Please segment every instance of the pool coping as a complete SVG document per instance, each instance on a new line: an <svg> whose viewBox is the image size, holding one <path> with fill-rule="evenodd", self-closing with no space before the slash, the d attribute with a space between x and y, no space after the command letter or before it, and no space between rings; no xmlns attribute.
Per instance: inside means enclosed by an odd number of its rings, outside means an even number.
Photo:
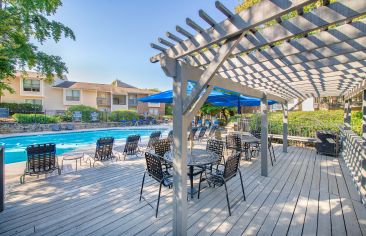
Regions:
<svg viewBox="0 0 366 236"><path fill-rule="evenodd" d="M31 132L21 133L4 134L0 134L0 139L5 138L10 138L14 137L38 135L57 134L69 133L82 132L92 131L105 130L113 130L118 129L125 130L129 130L134 129L132 130L145 129L160 129L165 127L168 131L169 127L171 130L171 125L167 124L160 124L162 125L144 126L134 126L120 127L100 128L83 129L73 130L50 131Z"/></svg>

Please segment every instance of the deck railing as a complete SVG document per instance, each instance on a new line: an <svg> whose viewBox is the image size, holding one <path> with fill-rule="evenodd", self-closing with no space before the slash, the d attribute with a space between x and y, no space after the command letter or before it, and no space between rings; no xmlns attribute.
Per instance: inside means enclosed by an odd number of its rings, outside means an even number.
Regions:
<svg viewBox="0 0 366 236"><path fill-rule="evenodd" d="M340 129L342 150L341 154L349 170L355 184L358 190L361 195L363 203L366 203L366 177L365 173L366 167L366 149L363 145L362 138L355 133L351 130L346 130L342 126Z"/></svg>

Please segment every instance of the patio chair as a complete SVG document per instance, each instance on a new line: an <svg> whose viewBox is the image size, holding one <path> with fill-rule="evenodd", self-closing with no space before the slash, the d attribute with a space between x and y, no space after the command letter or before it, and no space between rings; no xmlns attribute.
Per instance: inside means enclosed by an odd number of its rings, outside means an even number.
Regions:
<svg viewBox="0 0 366 236"><path fill-rule="evenodd" d="M75 128L76 127L72 124L66 124L65 129L66 130L74 130Z"/></svg>
<svg viewBox="0 0 366 236"><path fill-rule="evenodd" d="M226 137L226 149L227 151L231 150L232 152L231 154L235 153L233 152L245 153L246 156L248 150L246 149L248 148L247 146L243 146L242 143L241 139L240 134L236 134L231 133L233 134L228 134Z"/></svg>
<svg viewBox="0 0 366 236"><path fill-rule="evenodd" d="M30 176L50 173L57 170L59 175L61 174L61 170L58 164L58 160L56 156L56 145L53 143L48 143L44 144L29 145L26 150L27 156L26 168L23 175L20 178L20 183L23 184L25 183L25 176L28 175Z"/></svg>
<svg viewBox="0 0 366 236"><path fill-rule="evenodd" d="M200 129L197 139L198 141L202 141L205 137L206 131L207 131L207 127L203 126L200 128Z"/></svg>
<svg viewBox="0 0 366 236"><path fill-rule="evenodd" d="M207 136L209 138L213 137L214 136L216 131L218 127L217 125L212 125Z"/></svg>
<svg viewBox="0 0 366 236"><path fill-rule="evenodd" d="M99 138L96 143L96 149L93 157L90 161L90 165L91 165L91 161L93 161L93 168L98 160L100 162L108 161L113 159L117 159L118 157L113 151L114 142L114 138L112 137L102 137L104 138Z"/></svg>
<svg viewBox="0 0 366 236"><path fill-rule="evenodd" d="M171 151L171 141L168 139L161 139L156 142L154 148L156 156L157 155L162 158L161 159L162 165L164 166L167 173L169 173L168 170L172 168L172 167L171 163L166 162L163 158L166 152Z"/></svg>
<svg viewBox="0 0 366 236"><path fill-rule="evenodd" d="M163 171L160 157L154 154L147 152L145 153L146 165L146 170L144 173L141 188L139 201L141 202L143 190L146 174L147 173L151 178L159 183L159 188L157 204L155 212L155 217L159 216L158 215L159 204L160 202L161 188L162 186L171 188L173 183L171 179L171 175L166 175ZM144 200L146 200L145 197Z"/></svg>
<svg viewBox="0 0 366 236"><path fill-rule="evenodd" d="M147 146L147 149L153 149L155 145L156 142L160 139L161 135L161 131L155 131L151 133L149 139Z"/></svg>
<svg viewBox="0 0 366 236"><path fill-rule="evenodd" d="M270 136L268 138L268 151L270 156L271 164L273 167L273 163L276 162L276 159L274 151L273 142L273 138L274 137Z"/></svg>
<svg viewBox="0 0 366 236"><path fill-rule="evenodd" d="M139 144L138 146L140 139L141 141L141 136L139 135L131 135L127 137L125 147L124 145L123 157L124 155L124 160L126 160L126 156L133 155L135 155L137 158L138 156L138 154L142 152L140 150L139 148Z"/></svg>
<svg viewBox="0 0 366 236"><path fill-rule="evenodd" d="M189 142L191 140L191 136L193 141L195 138L196 132L197 134L198 128L197 127L193 127L191 130L189 135L188 138Z"/></svg>
<svg viewBox="0 0 366 236"><path fill-rule="evenodd" d="M219 171L219 172L206 173L206 177L204 179L202 176L202 172L200 176L198 194L198 200L200 196L201 185L202 181L207 181L210 187L212 186L215 187L217 187L215 186L221 187L223 184L225 188L227 204L229 212L229 216L231 216L231 209L229 199L227 186L227 182L234 178L237 174L239 174L244 200L246 202L246 198L242 178L241 172L239 168L240 157L240 153L235 153L234 155L230 156L227 160L225 164L224 170L223 172Z"/></svg>
<svg viewBox="0 0 366 236"><path fill-rule="evenodd" d="M210 151L216 153L219 157L219 161L218 159L217 163L213 164L210 166L210 170L212 171L212 166L215 165L216 165L216 170L218 170L218 167L221 163L223 161L225 165L224 152L224 141L220 140L212 139L207 140L206 151Z"/></svg>
<svg viewBox="0 0 366 236"><path fill-rule="evenodd" d="M167 138L169 140L171 141L169 142L173 142L173 130L169 131Z"/></svg>
<svg viewBox="0 0 366 236"><path fill-rule="evenodd" d="M50 126L52 131L61 131L61 126L58 124L51 124Z"/></svg>

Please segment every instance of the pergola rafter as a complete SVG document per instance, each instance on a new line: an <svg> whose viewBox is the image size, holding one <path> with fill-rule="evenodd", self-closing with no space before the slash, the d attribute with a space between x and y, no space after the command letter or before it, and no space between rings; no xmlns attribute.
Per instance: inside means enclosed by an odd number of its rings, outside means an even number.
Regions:
<svg viewBox="0 0 366 236"><path fill-rule="evenodd" d="M160 52L151 58L151 62L159 62L168 76L173 77L174 109L173 129L174 133L174 157L173 161L174 171L174 235L182 235L186 234L186 197L185 188L187 171L185 167L188 124L204 102L214 87L219 87L261 99L262 125L262 146L267 144L267 120L268 100L274 100L283 104L284 136L284 151L287 151L287 132L288 100L299 98L303 100L309 97L332 96L343 95L347 98L365 89L366 61L366 19L358 19L366 14L366 1L354 0L341 0L326 4L305 13L303 7L317 0L264 0L235 15L220 2L216 2L216 8L227 17L224 21L218 22L201 9L198 15L211 27L205 28L190 18L186 18L186 23L195 33L190 33L181 26L176 27L177 35L169 32L165 35L168 39L158 38L159 44L150 44ZM267 148L261 150L261 171L263 176L267 176ZM195 81L196 85L190 94L185 93L188 81ZM283 16L293 11L298 11L298 16L284 20Z"/></svg>

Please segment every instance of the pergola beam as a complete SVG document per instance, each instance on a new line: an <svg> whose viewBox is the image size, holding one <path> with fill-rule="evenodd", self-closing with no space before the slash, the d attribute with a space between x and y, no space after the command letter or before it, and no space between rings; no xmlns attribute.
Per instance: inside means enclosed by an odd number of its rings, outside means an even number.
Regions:
<svg viewBox="0 0 366 236"><path fill-rule="evenodd" d="M150 59L151 62L157 62L164 56L166 56L177 59L193 53L213 44L221 42L223 40L238 36L247 31L266 22L279 17L289 12L315 1L316 0L292 0L291 2L278 0L264 0L259 3L219 23L214 26L215 30L206 29L204 32L199 33L193 37L183 41L172 48L167 49L164 53L158 54Z"/></svg>

